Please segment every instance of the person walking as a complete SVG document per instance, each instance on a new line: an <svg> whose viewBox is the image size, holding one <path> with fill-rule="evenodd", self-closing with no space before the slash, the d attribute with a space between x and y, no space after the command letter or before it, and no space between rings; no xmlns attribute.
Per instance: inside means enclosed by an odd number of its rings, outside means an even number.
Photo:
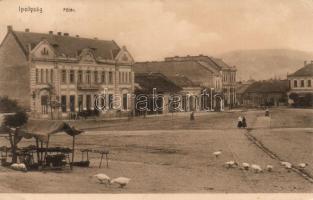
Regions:
<svg viewBox="0 0 313 200"><path fill-rule="evenodd" d="M240 128L242 127L242 120L243 120L242 116L239 116L238 118L238 122L237 127Z"/></svg>

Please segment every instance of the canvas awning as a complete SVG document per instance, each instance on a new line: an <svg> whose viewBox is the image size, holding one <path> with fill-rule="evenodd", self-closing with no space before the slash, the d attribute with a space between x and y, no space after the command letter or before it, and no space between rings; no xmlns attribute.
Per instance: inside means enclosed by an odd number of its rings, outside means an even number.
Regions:
<svg viewBox="0 0 313 200"><path fill-rule="evenodd" d="M78 135L84 131L77 129L73 126L72 126L65 122L59 121L43 121L39 123L37 122L39 121L30 121L25 127L20 130L24 132L25 136L30 135L39 139L40 141L47 142L49 137L50 136L54 134L63 132L71 136L75 136Z"/></svg>

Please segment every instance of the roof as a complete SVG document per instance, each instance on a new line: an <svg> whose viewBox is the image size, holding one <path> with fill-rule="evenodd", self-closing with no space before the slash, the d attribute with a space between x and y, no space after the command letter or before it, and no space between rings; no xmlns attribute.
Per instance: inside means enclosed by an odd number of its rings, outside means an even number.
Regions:
<svg viewBox="0 0 313 200"><path fill-rule="evenodd" d="M182 90L183 89L175 84L165 76L163 74L159 73L136 73L135 76L135 83L139 84L141 93L142 92L148 93L152 93L154 88L156 88L157 93L163 93L170 92L168 93L178 92Z"/></svg>
<svg viewBox="0 0 313 200"><path fill-rule="evenodd" d="M198 84L193 83L193 82L186 77L178 74L175 76L170 76L166 77L168 78L173 82L180 87L200 87L200 85Z"/></svg>
<svg viewBox="0 0 313 200"><path fill-rule="evenodd" d="M215 64L219 66L221 70L225 69L229 69L234 70L235 68L236 67L232 67L230 66L221 59L219 58L210 57L210 58Z"/></svg>
<svg viewBox="0 0 313 200"><path fill-rule="evenodd" d="M36 137L42 141L47 141L49 136L57 133L64 132L70 136L74 136L79 134L83 132L82 130L79 130L65 122L59 121L42 120L38 121L34 120L30 120L21 130L24 134L27 134Z"/></svg>
<svg viewBox="0 0 313 200"><path fill-rule="evenodd" d="M288 77L295 76L313 76L313 64L307 64L307 65L298 70L292 74L288 75Z"/></svg>
<svg viewBox="0 0 313 200"><path fill-rule="evenodd" d="M177 75L178 74L185 77L194 83L202 86L203 84L208 82L210 77L214 74L205 67L196 61L160 61L158 62L138 62L134 64L134 69L135 73L161 73L165 75L167 77L172 77Z"/></svg>
<svg viewBox="0 0 313 200"><path fill-rule="evenodd" d="M271 80L269 81L260 81L252 83L245 91L244 93L286 93L288 90L289 85L287 80Z"/></svg>
<svg viewBox="0 0 313 200"><path fill-rule="evenodd" d="M245 92L248 88L250 85L251 84L241 84L237 86L236 90L236 94L241 94L245 93Z"/></svg>
<svg viewBox="0 0 313 200"><path fill-rule="evenodd" d="M56 51L58 55L64 54L70 57L76 57L79 52L84 49L88 48L94 50L94 54L96 58L102 57L100 59L109 59L113 60L117 54L120 50L120 47L112 40L105 40L91 39L76 37L60 35L53 34L37 33L31 32L11 31L15 36L22 47L25 53L28 53L28 45L30 44L32 49L40 42L44 39L48 41L50 45L52 45Z"/></svg>
<svg viewBox="0 0 313 200"><path fill-rule="evenodd" d="M169 57L165 58L165 61L188 61L186 60L192 61L190 60L197 61L201 61L206 63L206 67L214 68L214 69L219 71L222 70L228 69L229 70L235 70L235 67L232 67L230 66L221 59L220 58L216 58L203 55L199 55L197 56L185 56L179 57L181 56Z"/></svg>

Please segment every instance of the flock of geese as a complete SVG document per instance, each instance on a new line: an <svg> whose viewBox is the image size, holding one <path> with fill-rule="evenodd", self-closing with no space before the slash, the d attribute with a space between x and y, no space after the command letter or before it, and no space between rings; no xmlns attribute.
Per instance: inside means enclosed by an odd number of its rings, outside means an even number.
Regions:
<svg viewBox="0 0 313 200"><path fill-rule="evenodd" d="M257 164L251 164L244 162L243 162L240 167L239 164L235 161L234 160L226 162L225 162L224 166L227 168L232 168L241 167L239 169L247 170L251 169L252 171L256 173L260 173L264 171L263 170L261 166ZM288 173L294 167L295 167L300 170L303 170L309 164L305 163L299 163L298 165L294 166L290 163L282 160L281 165L284 167L288 170ZM274 166L269 164L265 166L266 171L271 172L273 171L274 167ZM222 151L217 151L212 153L217 159L222 153Z"/></svg>
<svg viewBox="0 0 313 200"><path fill-rule="evenodd" d="M116 184L117 184L122 188L126 186L130 181L132 179L124 177L119 177L111 180L111 178L105 174L101 173L98 174L94 175L99 181L102 184L110 185L115 183ZM243 162L240 167L239 165L236 161L232 160L232 161L225 162L224 166L227 168L234 168L239 167L239 169L244 170L250 170L250 169L255 173L262 173L263 171L262 167L260 165L256 164L250 164L246 162ZM294 167L291 163L284 161L280 164L288 170L288 172ZM309 164L305 163L299 163L296 167L301 170L303 170ZM266 171L268 172L272 172L274 168L274 166L269 164L265 166ZM222 153L222 151L217 151L212 153L217 159Z"/></svg>

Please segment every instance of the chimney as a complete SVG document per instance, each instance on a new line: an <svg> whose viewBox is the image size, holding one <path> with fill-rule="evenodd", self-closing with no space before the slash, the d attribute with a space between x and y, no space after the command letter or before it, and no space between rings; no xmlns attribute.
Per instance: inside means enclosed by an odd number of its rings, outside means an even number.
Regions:
<svg viewBox="0 0 313 200"><path fill-rule="evenodd" d="M12 25L8 25L7 28L8 33L9 31L13 31L13 29Z"/></svg>
<svg viewBox="0 0 313 200"><path fill-rule="evenodd" d="M53 33L53 31L49 31L49 34L52 35Z"/></svg>
<svg viewBox="0 0 313 200"><path fill-rule="evenodd" d="M77 38L79 38L79 35L76 35Z"/></svg>
<svg viewBox="0 0 313 200"><path fill-rule="evenodd" d="M27 28L26 27L25 32L30 32L30 30L31 29Z"/></svg>
<svg viewBox="0 0 313 200"><path fill-rule="evenodd" d="M57 35L61 36L62 34L62 32L57 32Z"/></svg>
<svg viewBox="0 0 313 200"><path fill-rule="evenodd" d="M305 59L304 64L305 67L307 63L307 62Z"/></svg>
<svg viewBox="0 0 313 200"><path fill-rule="evenodd" d="M69 33L65 33L62 35L66 36L69 36Z"/></svg>

